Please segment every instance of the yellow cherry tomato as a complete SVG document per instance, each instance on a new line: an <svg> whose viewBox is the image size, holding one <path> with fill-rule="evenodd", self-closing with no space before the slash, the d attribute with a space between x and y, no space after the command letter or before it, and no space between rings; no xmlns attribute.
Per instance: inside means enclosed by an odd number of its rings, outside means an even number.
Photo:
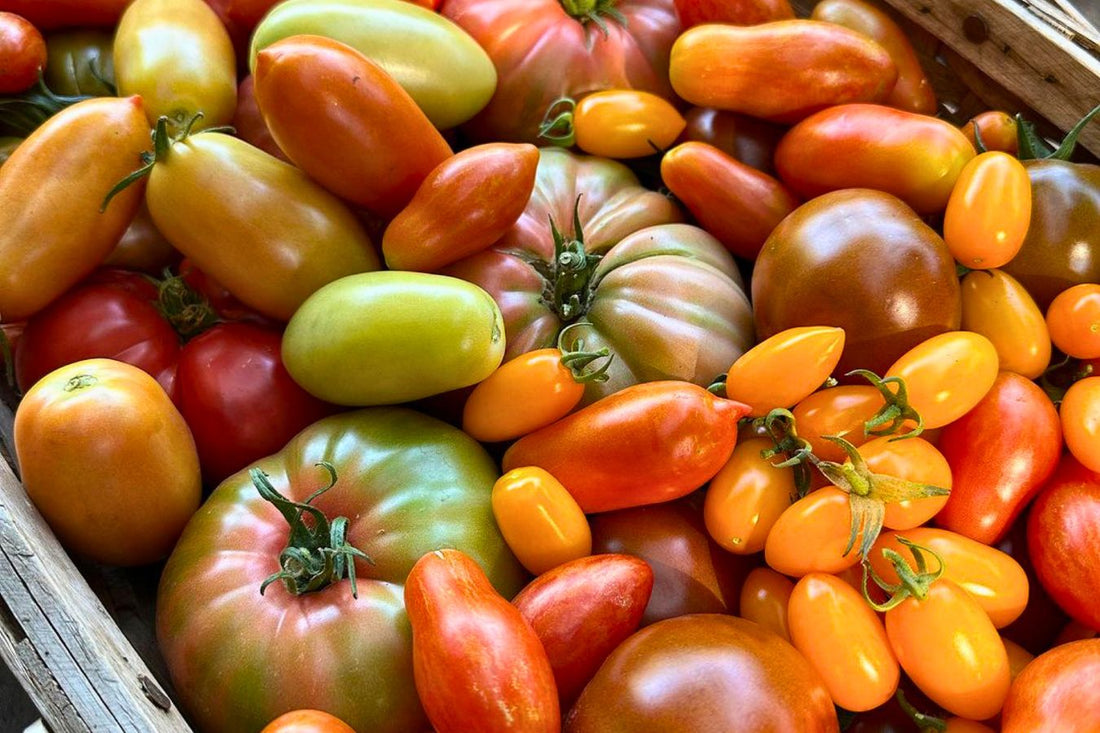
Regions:
<svg viewBox="0 0 1100 733"><path fill-rule="evenodd" d="M772 409L791 407L807 397L824 383L838 363L845 343L845 332L842 328L823 326L806 326L786 329L770 337L743 354L732 364L727 373L725 389L728 397L749 405L752 409L750 416L757 417L765 415Z"/></svg>
<svg viewBox="0 0 1100 733"><path fill-rule="evenodd" d="M740 598L739 615L743 618L757 623L789 641L788 608L790 596L794 588L794 583L784 575L768 567L757 567L750 572L743 583Z"/></svg>
<svg viewBox="0 0 1100 733"><path fill-rule="evenodd" d="M962 318L961 325L963 330L979 333L991 341L998 355L1001 370L1014 372L1033 380L1045 371L1051 360L1051 336L1044 316L1033 298L1015 278L999 269L970 271L961 281Z"/></svg>
<svg viewBox="0 0 1100 733"><path fill-rule="evenodd" d="M962 170L952 190L946 209L943 227L944 240L955 259L964 266L973 269L1001 267L1011 261L1020 249L1029 228L1031 215L1031 186L1027 169L1014 156L998 151L987 151L970 160Z"/></svg>
<svg viewBox="0 0 1100 733"><path fill-rule="evenodd" d="M633 89L613 89L588 94L575 104L572 110L557 119L568 131L552 136L564 142L569 142L571 130L572 140L583 152L616 160L649 156L663 151L673 144L686 126L686 121L675 107L664 98L649 92Z"/></svg>
<svg viewBox="0 0 1100 733"><path fill-rule="evenodd" d="M761 452L773 446L773 441L765 438L754 438L737 444L729 460L710 482L704 499L704 520L708 533L721 546L732 553L746 555L758 552L764 548L766 538L774 523L797 496L793 467L776 468L771 461L780 462L780 458L770 460L762 457Z"/></svg>
<svg viewBox="0 0 1100 733"><path fill-rule="evenodd" d="M591 555L592 542L591 531L586 517L575 500L555 477L543 469L531 466L513 469L499 478L494 485L491 496L491 506L500 531L515 556L530 573L538 575L565 562Z"/></svg>

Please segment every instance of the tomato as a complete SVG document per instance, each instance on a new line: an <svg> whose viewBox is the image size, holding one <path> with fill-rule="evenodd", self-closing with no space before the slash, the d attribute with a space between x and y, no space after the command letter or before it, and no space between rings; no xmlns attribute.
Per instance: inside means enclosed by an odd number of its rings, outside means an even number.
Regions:
<svg viewBox="0 0 1100 733"><path fill-rule="evenodd" d="M1062 451L1062 431L1057 412L1047 396L1034 382L1011 372L1001 372L984 398L964 416L944 428L937 445L951 466L953 478L952 492L945 507L936 517L936 524L986 544L994 544L1008 531L1009 527L1055 469Z"/></svg>
<svg viewBox="0 0 1100 733"><path fill-rule="evenodd" d="M1065 394L1060 405L1060 419L1066 446L1074 457L1090 470L1100 471L1100 377L1088 377L1073 384Z"/></svg>
<svg viewBox="0 0 1100 733"><path fill-rule="evenodd" d="M702 514L702 497L697 493L678 500L596 514L591 517L594 554L627 554L644 560L654 571L653 589L641 621L643 626L671 617L700 613L731 613L736 610L744 578L753 564L753 559L727 553L708 536Z"/></svg>
<svg viewBox="0 0 1100 733"><path fill-rule="evenodd" d="M501 532L513 553L529 572L537 576L566 562L584 557L591 553L592 538L587 519L574 499L552 475L537 467L523 467L509 470L494 485L492 495L493 513Z"/></svg>
<svg viewBox="0 0 1100 733"><path fill-rule="evenodd" d="M1 167L24 139L18 137L4 136L0 138L0 165Z"/></svg>
<svg viewBox="0 0 1100 733"><path fill-rule="evenodd" d="M497 74L489 57L478 43L448 18L433 11L402 0L289 0L279 3L258 23L252 35L249 61L253 74L257 71L258 51L290 36L313 35L325 37L354 48L379 67L409 95L436 128L447 129L464 122L485 107L497 86Z"/></svg>
<svg viewBox="0 0 1100 733"><path fill-rule="evenodd" d="M842 328L823 326L811 326L786 329L767 338L736 359L727 372L725 384L727 397L750 405L750 417L762 417L773 409L794 406L822 385L831 374L839 361L844 347L845 333Z"/></svg>
<svg viewBox="0 0 1100 733"><path fill-rule="evenodd" d="M110 85L115 83L113 56L113 34L105 30L79 29L57 31L49 34L47 42L48 56L43 75L46 85L58 95L81 95L112 96Z"/></svg>
<svg viewBox="0 0 1100 733"><path fill-rule="evenodd" d="M693 106L683 113L687 124L681 137L683 141L697 141L712 145L736 160L765 173L774 174L773 155L775 147L787 127L728 111Z"/></svg>
<svg viewBox="0 0 1100 733"><path fill-rule="evenodd" d="M847 337L838 369L841 374L861 367L881 374L904 352L934 335L958 329L960 314L959 288L954 262L942 239L899 199L886 193L857 189L829 193L803 204L780 223L767 240L756 261L752 278L752 298L757 337L763 339L794 326L833 326L843 328Z"/></svg>
<svg viewBox="0 0 1100 733"><path fill-rule="evenodd" d="M1100 718L1100 692L1097 687L1083 681L1096 679L1100 672L1100 639L1088 639L1058 646L1039 656L1023 670L1013 683L1005 702L1002 718L1002 733L1022 733L1041 730L1055 730L1066 733L1084 733L1095 728L1096 721Z"/></svg>
<svg viewBox="0 0 1100 733"><path fill-rule="evenodd" d="M814 20L836 23L866 35L880 44L889 54L897 69L897 82L883 102L887 105L912 112L933 115L937 110L936 95L931 83L921 66L915 50L906 34L891 17L877 6L863 0L825 0L814 5L810 18Z"/></svg>
<svg viewBox="0 0 1100 733"><path fill-rule="evenodd" d="M831 191L848 188L871 188L896 195L921 214L943 213L962 169L977 153L958 128L938 118L874 104L843 104L826 109L802 121L786 134L776 149L776 168L785 184L797 195L807 199Z"/></svg>
<svg viewBox="0 0 1100 733"><path fill-rule="evenodd" d="M47 48L41 32L25 18L13 13L0 11L0 94L12 94L25 91L35 84L47 61Z"/></svg>
<svg viewBox="0 0 1100 733"><path fill-rule="evenodd" d="M681 28L672 0L621 0L613 4L602 2L560 2L556 0L448 0L442 8L442 14L462 28L486 51L496 70L497 84L488 105L465 126L476 141L538 142L539 124L550 105L564 97L576 99L593 92L611 89L637 89L675 100L668 79L668 52Z"/></svg>
<svg viewBox="0 0 1100 733"><path fill-rule="evenodd" d="M247 66L249 42L251 34L264 15L276 4L277 0L205 0L215 11L229 33L237 55L239 66Z"/></svg>
<svg viewBox="0 0 1100 733"><path fill-rule="evenodd" d="M1026 169L1014 156L998 151L989 151L979 155L966 164L960 173L947 204L944 221L944 239L956 260L961 264L972 269L985 269L1004 266L1016 255L1022 245L1030 224L1031 210L1030 181Z"/></svg>
<svg viewBox="0 0 1100 733"><path fill-rule="evenodd" d="M881 554L882 548L890 548L909 561L913 555L896 539L900 536L919 546L934 551L943 558L944 576L968 592L988 614L995 627L1002 628L1010 624L1023 613L1029 598L1029 582L1022 566L1006 553L956 533L931 527L917 527L901 531L886 533L881 536L870 556L873 568L886 582L897 582L898 577L892 566Z"/></svg>
<svg viewBox="0 0 1100 733"><path fill-rule="evenodd" d="M565 416L575 408L583 396L585 386L563 362L563 353L556 348L531 351L520 355L502 364L487 377L476 385L464 404L462 416L463 430L480 441L491 442L513 440L548 425ZM517 404L523 404L523 410L515 410Z"/></svg>
<svg viewBox="0 0 1100 733"><path fill-rule="evenodd" d="M1002 636L1019 644L1033 654L1039 654L1057 643L1057 638L1070 620L1068 616L1049 595L1038 578L1028 547L1026 514L1021 516L1012 526L1002 540L994 546L1009 555L1025 570L1029 588L1027 605L1018 619L1001 630Z"/></svg>
<svg viewBox="0 0 1100 733"><path fill-rule="evenodd" d="M897 69L887 50L867 36L837 24L791 18L757 25L707 24L688 29L679 36L671 50L669 76L675 93L691 104L734 111L777 122L794 123L826 107L855 102L877 102L883 100L896 83Z"/></svg>
<svg viewBox="0 0 1100 733"><path fill-rule="evenodd" d="M704 518L709 535L724 549L737 554L748 555L761 551L773 524L797 496L793 468L776 468L772 463L780 460L763 458L761 452L772 447L771 439L755 438L738 443L728 461L709 482L704 503Z"/></svg>
<svg viewBox="0 0 1100 733"><path fill-rule="evenodd" d="M950 490L953 480L950 466L940 451L929 442L919 437L896 440L886 437L879 437L862 444L858 450L872 472L922 484L926 484ZM909 530L926 522L938 513L948 501L948 494L890 502L885 503L884 527Z"/></svg>
<svg viewBox="0 0 1100 733"><path fill-rule="evenodd" d="M254 95L273 138L290 159L323 186L348 201L384 217L392 217L408 203L429 173L451 156L451 148L407 92L380 66L349 45L320 36L299 35L273 43L257 53L253 67Z"/></svg>
<svg viewBox="0 0 1100 733"><path fill-rule="evenodd" d="M788 0L676 0L676 8L685 29L704 23L731 23L737 25L752 25L777 20L794 18L794 12Z"/></svg>
<svg viewBox="0 0 1100 733"><path fill-rule="evenodd" d="M162 116L167 116L179 127L187 126L196 113L204 115L195 125L195 129L225 125L233 119L236 103L237 81L234 53L228 33L212 9L202 0L134 0L123 14L115 33L113 49L114 66L119 92L124 95L139 94L145 102L145 112L152 125Z"/></svg>
<svg viewBox="0 0 1100 733"><path fill-rule="evenodd" d="M1011 676L1014 681L1022 670L1036 657L1020 645L1002 636L1002 640L1005 646L1009 662Z"/></svg>
<svg viewBox="0 0 1100 733"><path fill-rule="evenodd" d="M1070 287L1058 294L1051 303L1046 312L1046 322L1053 345L1070 357L1081 359L1092 359L1100 357L1100 285L1092 283L1084 283Z"/></svg>
<svg viewBox="0 0 1100 733"><path fill-rule="evenodd" d="M4 0L0 5L0 9L20 15L42 30L48 30L61 27L77 27L90 26L110 28L114 26L125 9L133 0Z"/></svg>
<svg viewBox="0 0 1100 733"><path fill-rule="evenodd" d="M662 156L660 170L663 183L690 211L703 228L714 235L734 254L750 260L756 257L767 238L782 219L797 207L798 201L781 183L767 174L739 161L709 143L688 141L678 145Z"/></svg>
<svg viewBox="0 0 1100 733"><path fill-rule="evenodd" d="M738 616L759 624L790 642L790 637L788 617L788 607L789 599L795 584L785 576L767 567L758 567L750 571L743 584L740 599Z"/></svg>
<svg viewBox="0 0 1100 733"><path fill-rule="evenodd" d="M790 644L758 625L736 617L717 614L697 614L664 620L634 634L613 651L587 686L565 720L564 730L570 733L614 733L653 730L680 733L708 730L774 730L820 733L839 731L836 713L820 676Z"/></svg>
<svg viewBox="0 0 1100 733"><path fill-rule="evenodd" d="M680 112L665 98L649 92L632 89L609 89L588 94L577 101L567 98L558 101L549 108L544 123L540 127L540 136L565 146L575 145L585 153L617 159L644 157L665 151L678 137L687 124Z"/></svg>
<svg viewBox="0 0 1100 733"><path fill-rule="evenodd" d="M153 275L161 275L165 269L177 265L180 256L173 246L156 227L143 199L142 202L122 237L111 252L103 262L105 266L144 272Z"/></svg>
<svg viewBox="0 0 1100 733"><path fill-rule="evenodd" d="M523 466L538 466L547 470L564 485L587 514L667 501L687 495L711 479L728 460L737 441L737 421L747 413L748 407L735 401L719 398L699 386L671 380L634 385L596 402L548 426L524 436L510 446L503 457L504 471Z"/></svg>
<svg viewBox="0 0 1100 733"><path fill-rule="evenodd" d="M526 586L512 601L532 627L546 652L552 668L562 709L569 707L608 655L639 626L654 585L654 572L644 560L623 554L599 554L567 562L541 575Z"/></svg>
<svg viewBox="0 0 1100 733"><path fill-rule="evenodd" d="M893 697L900 678L900 671L881 621L856 590L838 577L822 573L810 573L800 579L791 593L788 612L791 641L822 677L835 705L857 713L877 707Z"/></svg>
<svg viewBox="0 0 1100 733"><path fill-rule="evenodd" d="M811 493L792 504L777 519L767 537L764 550L767 565L782 574L800 578L812 572L837 573L859 562L858 541L845 553L849 540L852 513L848 495L837 487L827 486Z"/></svg>
<svg viewBox="0 0 1100 733"><path fill-rule="evenodd" d="M255 95L255 85L254 78L250 73L240 81L238 87L236 111L231 125L239 138L275 157L287 162L291 161L275 141L260 110Z"/></svg>
<svg viewBox="0 0 1100 733"><path fill-rule="evenodd" d="M475 729L487 733L517 730L556 733L561 730L560 707L552 668L537 634L518 609L500 596L476 561L457 549L444 549L426 553L411 569L403 591L411 630L415 686L432 726L439 733L461 733Z"/></svg>
<svg viewBox="0 0 1100 733"><path fill-rule="evenodd" d="M322 711L306 709L308 710L297 710L282 714L265 726L259 733L354 733L353 729L338 718Z"/></svg>
<svg viewBox="0 0 1100 733"><path fill-rule="evenodd" d="M297 169L230 135L211 131L170 140L162 127L157 127L156 160L149 173L146 200L155 225L176 248L202 270L226 286L242 302L274 320L286 321L316 289L345 275L379 269L380 262L361 224L344 204Z"/></svg>
<svg viewBox="0 0 1100 733"><path fill-rule="evenodd" d="M397 404L472 385L489 376L500 364L505 349L500 311L490 296L473 284L441 275L384 271L343 277L318 290L304 302L287 325L282 349L284 362L292 377L312 394L327 401L344 405ZM364 321L362 312L373 312L378 316Z"/></svg>
<svg viewBox="0 0 1100 733"><path fill-rule="evenodd" d="M0 169L0 201L21 203L0 207L0 320L7 322L22 320L38 311L93 270L109 254L132 220L141 200L141 186L126 190L101 212L104 194L138 164L140 154L148 147L149 130L139 97L88 99L58 112L20 144Z"/></svg>
<svg viewBox="0 0 1100 733"><path fill-rule="evenodd" d="M282 712L304 708L324 709L358 730L389 732L427 729L428 724L414 685L412 651L402 588L411 567L422 555L442 547L454 547L473 557L507 598L518 592L526 577L494 526L489 493L498 473L493 461L475 441L448 425L405 408L372 408L326 417L300 432L283 450L252 465L256 472L235 474L217 487L188 525L163 571L156 603L158 641L182 706L201 729L260 728ZM286 517L259 493L252 477L262 485L265 473L272 490L299 504L333 481L317 463L330 463L337 482L309 504L333 521L295 534L295 544L308 539L330 541L336 517L347 517L346 542L369 555L371 562L340 553L357 575L357 598L347 577L316 577L317 589L296 596L292 589L306 587L309 577L285 578L258 591L264 580L294 564L280 560L291 536ZM283 504L291 517L306 509ZM302 656L308 648L324 653Z"/></svg>
<svg viewBox="0 0 1100 733"><path fill-rule="evenodd" d="M49 373L26 392L16 411L13 430L16 457L27 494L68 550L101 563L126 566L145 565L161 559L169 553L190 517L199 507L201 488L198 458L186 423L155 379L136 367L105 358L74 362Z"/></svg>
<svg viewBox="0 0 1100 733"><path fill-rule="evenodd" d="M1027 545L1039 581L1058 605L1075 619L1095 630L1100 630L1100 612L1097 608L1095 590L1100 578L1100 476L1066 456L1053 477L1042 489L1031 508L1027 522Z"/></svg>
<svg viewBox="0 0 1100 733"><path fill-rule="evenodd" d="M435 271L464 257L480 252L495 243L522 214L533 189L539 156L537 149L528 144L490 143L468 148L446 159L430 171L416 190L409 202L386 227L382 241L382 252L389 269Z"/></svg>
<svg viewBox="0 0 1100 733"><path fill-rule="evenodd" d="M1051 357L1051 339L1044 316L1031 296L1015 278L999 268L966 273L961 282L962 316L961 329L983 335L992 342L997 352L1000 370L1015 372L1030 379L1038 378L1048 367Z"/></svg>
<svg viewBox="0 0 1100 733"><path fill-rule="evenodd" d="M977 149L979 135L982 145L987 150L995 150L1014 155L1018 154L1018 134L1017 123L1014 117L1003 111L997 110L988 110L974 116L962 127L962 131Z"/></svg>
<svg viewBox="0 0 1100 733"><path fill-rule="evenodd" d="M582 340L585 351L597 352L606 347L612 357L606 368L607 381L587 383L585 403L639 382L683 379L705 387L753 342L748 301L736 263L719 242L700 228L676 223L681 213L665 196L642 187L630 169L616 161L589 156L579 156L558 148L543 148L534 190L524 213L492 248L451 265L440 272L472 281L488 291L501 307L505 325L506 360L535 349L559 346L571 351ZM575 322L581 325L559 343L560 332Z"/></svg>
<svg viewBox="0 0 1100 733"><path fill-rule="evenodd" d="M822 460L841 462L848 456L840 445L823 437L827 435L841 435L857 448L874 436L864 432L864 425L885 405L883 396L874 386L853 384L831 387L814 392L794 406L792 411L799 436L810 444L815 455Z"/></svg>

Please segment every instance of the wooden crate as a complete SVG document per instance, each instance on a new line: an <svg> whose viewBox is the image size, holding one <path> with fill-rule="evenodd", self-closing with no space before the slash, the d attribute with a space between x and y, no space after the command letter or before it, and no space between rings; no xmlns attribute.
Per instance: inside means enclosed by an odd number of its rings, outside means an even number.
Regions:
<svg viewBox="0 0 1100 733"><path fill-rule="evenodd" d="M152 631L153 596L159 567L129 570L74 564L27 498L17 478L11 435L14 394L0 390L0 579L0 659L13 670L49 728L55 731L125 731L167 733L192 730L175 704ZM1089 23L1095 0L1076 0L1085 11L1080 11L1068 0L883 0L916 44L940 97L943 115L959 122L984 109L1042 111L1041 130L1055 136L1100 102L1100 33ZM1100 157L1100 122L1091 125L1080 138L1082 146ZM806 16L814 0L793 0L800 15Z"/></svg>

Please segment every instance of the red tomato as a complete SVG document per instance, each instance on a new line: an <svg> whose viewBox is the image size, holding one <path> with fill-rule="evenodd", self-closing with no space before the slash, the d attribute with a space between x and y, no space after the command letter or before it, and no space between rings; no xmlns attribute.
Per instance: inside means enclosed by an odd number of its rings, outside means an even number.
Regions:
<svg viewBox="0 0 1100 733"><path fill-rule="evenodd" d="M980 136L982 146L987 150L1001 151L1015 156L1018 151L1018 136L1017 123L1014 117L1005 112L997 110L989 110L978 114L971 118L962 128L964 134L977 150L978 144L977 136Z"/></svg>
<svg viewBox="0 0 1100 733"><path fill-rule="evenodd" d="M1057 731L1061 733L1092 733L1100 719L1100 687L1094 683L1100 676L1100 639L1087 639L1060 645L1039 656L1024 669L1012 684L1002 712L1002 733L1032 733L1036 731Z"/></svg>
<svg viewBox="0 0 1100 733"><path fill-rule="evenodd" d="M82 27L89 26L109 28L115 26L125 9L134 0L0 0L0 10L9 11L24 17L42 31L65 27Z"/></svg>
<svg viewBox="0 0 1100 733"><path fill-rule="evenodd" d="M788 0L676 0L676 6L684 29L704 23L728 23L736 25L752 25L777 20L794 18L794 12Z"/></svg>
<svg viewBox="0 0 1100 733"><path fill-rule="evenodd" d="M736 160L765 173L774 174L773 156L775 147L786 130L785 126L728 111L692 106L684 114L687 125L681 137L683 141L696 141L710 144Z"/></svg>
<svg viewBox="0 0 1100 733"><path fill-rule="evenodd" d="M42 70L46 66L47 56L46 45L41 33L34 25L22 16L13 13L0 11L0 94L12 94L25 91L36 83Z"/></svg>
<svg viewBox="0 0 1100 733"><path fill-rule="evenodd" d="M259 733L355 733L353 729L341 720L330 714L319 710L306 709L292 711L284 714L273 720L262 729Z"/></svg>

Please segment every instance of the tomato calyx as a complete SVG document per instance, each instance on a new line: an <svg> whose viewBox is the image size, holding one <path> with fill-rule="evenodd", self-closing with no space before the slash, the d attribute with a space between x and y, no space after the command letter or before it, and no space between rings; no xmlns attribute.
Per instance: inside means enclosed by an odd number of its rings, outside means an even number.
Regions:
<svg viewBox="0 0 1100 733"><path fill-rule="evenodd" d="M40 72L38 82L29 90L16 95L0 97L0 131L7 135L16 135L20 137L26 137L48 119L65 108L78 102L93 98L91 95L78 95L74 96L58 95L47 86Z"/></svg>
<svg viewBox="0 0 1100 733"><path fill-rule="evenodd" d="M611 18L623 27L627 26L627 19L615 6L616 0L560 0L562 7L569 15L583 24L594 23L606 38L610 34L603 16Z"/></svg>
<svg viewBox="0 0 1100 733"><path fill-rule="evenodd" d="M594 351L585 351L583 339L575 338L571 347L566 346L565 341L566 334L577 328L592 325L586 321L581 321L570 324L558 334L557 347L561 354L561 362L570 372L575 382L583 384L591 382L602 382L608 379L608 370L614 357L606 346ZM591 371L584 371L588 366L598 359L607 359L603 363Z"/></svg>
<svg viewBox="0 0 1100 733"><path fill-rule="evenodd" d="M65 392L73 392L93 386L99 382L98 378L92 374L79 374L69 379L62 389Z"/></svg>
<svg viewBox="0 0 1100 733"><path fill-rule="evenodd" d="M281 495L271 484L260 468L250 468L249 476L260 495L276 507L286 519L290 527L288 543L279 556L280 571L269 576L260 586L261 596L272 582L282 580L288 592L295 596L323 589L345 577L349 579L353 597L358 598L355 571L355 558L360 558L373 565L373 559L347 542L348 521L347 517L338 517L330 521L323 512L311 505L312 501L333 487L337 480L335 468L329 462L316 464L329 472L330 482L311 494L304 502L294 502ZM307 513L312 519L312 526L307 525L304 517Z"/></svg>
<svg viewBox="0 0 1100 733"><path fill-rule="evenodd" d="M858 369L848 372L846 376L862 376L881 393L885 401L884 406L864 424L864 434L879 437L895 434L910 420L916 423L915 427L904 434L896 436L890 440L897 440L921 435L924 428L923 418L908 402L907 388L904 379L897 376L882 378L870 370ZM897 386L896 390L889 388L892 384Z"/></svg>
<svg viewBox="0 0 1100 733"><path fill-rule="evenodd" d="M761 451L761 457L768 460L781 453L788 458L772 465L777 468L793 468L796 489L799 497L803 497L809 492L811 475L811 464L817 459L812 453L812 447L808 441L798 436L795 417L790 411L784 408L775 408L766 415L753 421L754 426L764 427L775 446Z"/></svg>
<svg viewBox="0 0 1100 733"><path fill-rule="evenodd" d="M1038 133L1034 123L1024 118L1019 112L1016 116L1019 153L1017 157L1021 160L1040 159L1052 159L1068 161L1075 150L1078 137L1083 130L1100 112L1100 105L1097 105L1076 123L1070 130L1056 148L1047 143Z"/></svg>
<svg viewBox="0 0 1100 733"><path fill-rule="evenodd" d="M947 731L948 727L946 721L941 718L931 715L919 712L907 699L902 689L899 688L895 694L895 698L902 709L914 722L922 733L939 732Z"/></svg>
<svg viewBox="0 0 1100 733"><path fill-rule="evenodd" d="M155 307L185 342L211 327L223 321L206 297L188 285L183 277L166 269L162 280L154 280L158 293Z"/></svg>
<svg viewBox="0 0 1100 733"><path fill-rule="evenodd" d="M910 598L920 601L927 597L930 586L943 575L945 565L942 556L929 548L917 544L899 535L896 540L911 552L916 566L915 570L898 552L890 548L883 548L882 553L883 557L889 560L899 578L899 583L889 583L879 576L868 559L864 557L863 562L862 588L864 597L871 607L880 612L886 612ZM890 596L886 601L879 603L872 599L868 590L868 582L869 578ZM938 568L930 573L924 556L925 552L937 560Z"/></svg>
<svg viewBox="0 0 1100 733"><path fill-rule="evenodd" d="M577 102L569 96L559 98L550 104L538 129L538 138L549 140L552 144L570 148L575 143L574 113Z"/></svg>

